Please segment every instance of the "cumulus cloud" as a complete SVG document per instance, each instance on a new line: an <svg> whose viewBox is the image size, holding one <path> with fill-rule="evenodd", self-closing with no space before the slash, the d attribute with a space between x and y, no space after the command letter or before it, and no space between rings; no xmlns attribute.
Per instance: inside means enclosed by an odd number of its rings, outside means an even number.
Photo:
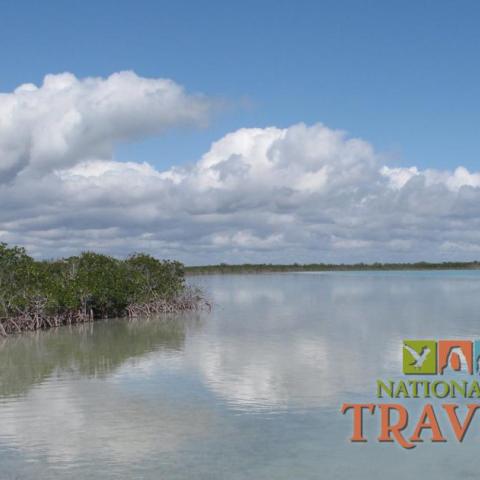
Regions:
<svg viewBox="0 0 480 480"><path fill-rule="evenodd" d="M162 257L176 257L188 263L227 262L359 261L472 259L480 249L480 174L460 166L452 171L424 170L389 166L368 142L321 124L241 129L221 137L194 165L159 170L147 163L113 161L112 150L117 143L160 134L168 127L205 123L212 103L208 98L188 94L171 80L141 78L128 71L105 78L79 79L70 74L47 76L42 86L24 85L0 98L0 240L26 245L37 256L70 255L86 248L122 255L141 249Z"/></svg>
<svg viewBox="0 0 480 480"><path fill-rule="evenodd" d="M32 170L44 173L56 168L64 168L91 157L107 159L112 156L112 149L115 142L130 140L161 132L166 128L178 125L204 123L210 105L203 97L187 95L180 86L170 80L141 78L131 71L116 73L105 79L97 78L78 79L72 74L47 75L40 87L30 84L21 85L12 93L0 94L0 181L9 180L25 170Z"/></svg>

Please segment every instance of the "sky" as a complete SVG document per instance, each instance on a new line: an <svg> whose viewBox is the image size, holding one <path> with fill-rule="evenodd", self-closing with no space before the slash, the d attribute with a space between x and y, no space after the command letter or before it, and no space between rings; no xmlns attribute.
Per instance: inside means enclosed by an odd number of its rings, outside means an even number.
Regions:
<svg viewBox="0 0 480 480"><path fill-rule="evenodd" d="M66 256L87 248L120 256L139 250L196 264L215 262L372 261L465 260L480 258L478 144L480 121L479 2L385 1L216 2L188 1L0 1L0 241L23 245L36 257Z"/></svg>

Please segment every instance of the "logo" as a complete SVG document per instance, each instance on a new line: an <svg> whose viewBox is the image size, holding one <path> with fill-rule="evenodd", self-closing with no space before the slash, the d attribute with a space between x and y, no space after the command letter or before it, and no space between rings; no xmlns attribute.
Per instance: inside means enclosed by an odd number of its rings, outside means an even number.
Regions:
<svg viewBox="0 0 480 480"><path fill-rule="evenodd" d="M442 340L438 341L432 340L404 340L403 345L403 373L407 375L433 375L438 374L443 375L449 373L461 373L468 374L479 373L480 353L480 341L450 340Z"/></svg>
<svg viewBox="0 0 480 480"><path fill-rule="evenodd" d="M473 350L471 341L439 341L438 348L438 363L439 373L443 374L447 372L453 372L473 374Z"/></svg>
<svg viewBox="0 0 480 480"><path fill-rule="evenodd" d="M437 342L433 340L404 340L403 345L403 374L437 374Z"/></svg>
<svg viewBox="0 0 480 480"><path fill-rule="evenodd" d="M377 403L344 403L340 410L342 414L352 412L353 426L350 442L367 442L363 427L364 421L370 417L378 422L379 434L375 437L377 441L396 443L406 449L414 448L429 436L431 441L440 443L448 441L448 432L453 432L453 437L459 442L463 441L480 407L480 340L454 340L408 339L401 344L403 373L408 376L404 379L376 380L376 395L378 399L390 398L395 401L388 403L382 400ZM411 425L412 411L416 416L420 410L419 418ZM431 403L431 399L440 399L442 403ZM426 402L418 408L418 400ZM411 377L420 374L427 378ZM480 428L480 418L477 422L477 428ZM444 423L448 423L450 427L445 429ZM438 421L442 415L444 422ZM415 407L410 412L410 405Z"/></svg>

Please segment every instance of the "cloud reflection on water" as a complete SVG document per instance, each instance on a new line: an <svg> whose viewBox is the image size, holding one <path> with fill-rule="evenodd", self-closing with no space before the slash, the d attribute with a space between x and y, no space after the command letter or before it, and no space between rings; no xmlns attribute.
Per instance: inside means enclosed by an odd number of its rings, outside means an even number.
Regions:
<svg viewBox="0 0 480 480"><path fill-rule="evenodd" d="M207 288L216 303L212 314L174 317L166 321L150 320L133 322L118 320L9 338L0 344L0 459L8 471L24 471L27 479L31 468L68 468L70 473L107 464L113 467L105 478L113 478L127 468L154 468L160 464L172 471L181 470L181 459L201 457L206 462L212 461L202 448L239 448L234 438L274 440L238 424L237 417L281 415L286 429L285 445L315 436L304 449L325 448L323 431L343 439L343 421L332 424L330 411L337 410L340 403L358 398L374 399L375 379L399 375L401 368L401 338L473 336L477 333L476 314L480 309L480 275L459 273L375 274L278 275L198 277L190 280ZM297 415L309 415L311 425L302 427L303 437L297 438L286 422ZM19 461L12 458L11 450L21 453Z"/></svg>

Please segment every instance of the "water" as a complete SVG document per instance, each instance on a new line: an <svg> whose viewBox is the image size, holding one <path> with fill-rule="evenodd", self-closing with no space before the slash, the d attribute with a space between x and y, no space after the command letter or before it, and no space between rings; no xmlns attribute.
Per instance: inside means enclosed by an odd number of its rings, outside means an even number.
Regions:
<svg viewBox="0 0 480 480"><path fill-rule="evenodd" d="M474 422L463 444L458 444L448 430L450 442L443 444L424 443L409 452L394 444L350 444L351 416L338 413L342 402L375 401L376 378L401 378L401 342L403 338L480 338L480 272L452 272L382 272L204 276L190 279L208 292L215 304L214 312L173 316L163 320L113 320L8 338L0 341L0 479L257 479L365 479L380 478L399 479L414 475L436 479L477 478L480 417ZM372 441L378 434L374 418L365 428Z"/></svg>

